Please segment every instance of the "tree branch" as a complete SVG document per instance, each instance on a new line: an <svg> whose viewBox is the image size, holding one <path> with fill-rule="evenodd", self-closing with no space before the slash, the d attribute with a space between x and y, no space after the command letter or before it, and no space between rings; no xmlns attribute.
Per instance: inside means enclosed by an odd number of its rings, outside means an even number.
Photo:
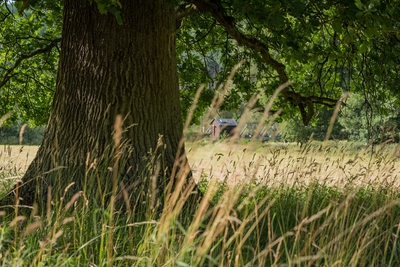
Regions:
<svg viewBox="0 0 400 267"><path fill-rule="evenodd" d="M202 36L198 39L190 43L192 45L193 45L200 42L202 40L206 38L210 33L215 26L216 24L216 20L214 20L211 26L203 36Z"/></svg>
<svg viewBox="0 0 400 267"><path fill-rule="evenodd" d="M0 13L2 16L1 20L0 21L0 22L4 22L8 17L10 14L6 14L6 15L2 13Z"/></svg>
<svg viewBox="0 0 400 267"><path fill-rule="evenodd" d="M225 30L237 41L238 45L249 48L256 52L260 53L264 61L274 69L278 73L280 84L286 84L289 80L285 69L285 65L277 61L270 55L269 48L266 44L254 37L248 37L239 31L235 24L235 19L227 14L220 1L221 0L191 0L190 2L194 4L198 9L200 11L210 13ZM313 104L321 104L331 106L335 106L337 100L333 99L310 96L305 97L300 94L285 88L281 92L287 101L288 101L299 108L302 118L304 124L307 125L310 121L315 113Z"/></svg>
<svg viewBox="0 0 400 267"><path fill-rule="evenodd" d="M1 81L0 79L0 89L14 76L17 74L12 72L25 60L33 57L39 54L41 54L49 52L61 41L61 38L56 38L58 39L53 40L45 47L34 51L34 52L27 54L23 54L17 59L12 67L7 70Z"/></svg>
<svg viewBox="0 0 400 267"><path fill-rule="evenodd" d="M176 30L178 30L181 26L181 25L183 18L184 18L195 12L197 12L197 9L195 5L191 4L188 6L189 5L185 3L178 6L175 11L176 17Z"/></svg>

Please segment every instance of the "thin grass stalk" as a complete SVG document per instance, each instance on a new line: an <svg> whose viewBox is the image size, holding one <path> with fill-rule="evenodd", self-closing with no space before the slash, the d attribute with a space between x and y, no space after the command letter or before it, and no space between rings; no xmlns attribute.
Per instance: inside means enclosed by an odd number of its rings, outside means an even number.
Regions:
<svg viewBox="0 0 400 267"><path fill-rule="evenodd" d="M349 96L349 92L347 92L343 94L342 95L337 102L335 106L335 108L329 124L329 126L325 137L325 141L329 140L333 127L334 124L338 115L344 99L345 99Z"/></svg>
<svg viewBox="0 0 400 267"><path fill-rule="evenodd" d="M62 209L64 200L66 195L69 190L75 183L71 183L64 189L64 193L60 200L58 208L55 213L55 218L53 222L53 226L51 227L49 232L43 241L41 242L39 251L36 254L33 260L30 265L32 267L37 265L44 256L43 255L47 249L51 253L53 245L62 234L63 234L63 230L57 228L62 225L61 218L63 218ZM46 214L48 226L50 226L52 221L52 210L51 205L52 193L51 186L47 193L47 207ZM76 193L72 198L74 203L76 200ZM68 209L64 211L66 212L68 210ZM67 202L70 203L71 201Z"/></svg>
<svg viewBox="0 0 400 267"><path fill-rule="evenodd" d="M205 86L203 83L197 90L190 108L186 117L185 123L183 129L183 139L186 135L187 131L189 128L191 121L192 121L194 112L197 107L198 102L200 98L201 94L205 87Z"/></svg>
<svg viewBox="0 0 400 267"><path fill-rule="evenodd" d="M171 186L168 186L166 193L167 198L172 194L171 191L173 188L172 184L173 186L175 183L175 179L179 168L183 165L189 164L187 162L187 160L186 155L181 153L184 149L185 137L190 125L193 115L202 92L205 87L205 85L201 85L196 92L195 96L188 113L183 129L183 134L178 144L178 148L175 157L173 168L171 171L170 182L169 182ZM189 178L189 183L194 183L193 177L191 175Z"/></svg>
<svg viewBox="0 0 400 267"><path fill-rule="evenodd" d="M204 255L210 249L213 242L224 230L227 225L230 221L234 221L238 222L237 218L230 216L230 214L238 200L239 197L245 185L241 185L234 193L227 191L223 194L219 203L214 206L214 211L205 230L203 234L204 238L199 246L196 251L196 253L194 256L194 261L195 265L199 265L202 260Z"/></svg>
<svg viewBox="0 0 400 267"><path fill-rule="evenodd" d="M272 242L268 244L268 246L259 253L253 260L249 262L246 266L251 266L257 261L261 258L266 256L272 249L274 246L278 245L275 255L279 255L278 252L280 248L281 244L287 237L296 236L296 233L301 230L303 225L307 225L311 223L319 218L329 210L329 208L325 208L309 218L306 218L291 230L287 232L283 235ZM322 255L316 255L316 259L320 259ZM277 262L277 256L274 257L274 262Z"/></svg>
<svg viewBox="0 0 400 267"><path fill-rule="evenodd" d="M393 247L391 251L389 262L389 266L391 266L392 261L395 256L399 257L396 253L399 241L400 227L400 221L397 225L396 229L396 233L394 234L393 235ZM390 245L388 241L388 246Z"/></svg>
<svg viewBox="0 0 400 267"><path fill-rule="evenodd" d="M276 89L268 102L266 107L265 108L262 116L257 126L253 136L253 139L257 137L260 133L266 120L268 119L270 110L271 110L273 103L278 96L280 92L281 92L291 84L289 83L286 83L282 84Z"/></svg>
<svg viewBox="0 0 400 267"><path fill-rule="evenodd" d="M242 115L238 124L233 131L233 135L231 138L231 144L232 146L234 142L239 136L241 131L245 125L250 114L250 112L253 107L256 103L260 97L260 93L257 93L253 95L248 102L247 102Z"/></svg>
<svg viewBox="0 0 400 267"><path fill-rule="evenodd" d="M273 198L271 201L269 196L266 196L258 203L255 202L256 207L254 209L242 222L237 230L231 237L227 242L227 245L230 246L237 237L243 233L244 229L250 221L256 220L246 233L244 237L241 239L239 244L237 247L238 249L242 249L241 248L249 237L252 232L256 227L259 219L263 218L265 215L264 213L268 214L268 213L275 202L277 198ZM262 214L259 217L257 214L258 210L257 206L263 207L263 206L269 199L270 201L266 208L264 209ZM238 210L242 209L241 205L239 205ZM245 199L241 202L246 202L249 200ZM236 252L239 253L239 251Z"/></svg>
<svg viewBox="0 0 400 267"><path fill-rule="evenodd" d="M115 152L113 170L112 192L110 202L110 208L109 229L108 244L107 263L109 267L113 267L113 253L114 247L113 243L114 227L114 215L115 205L117 190L117 186L119 171L119 167L118 169L120 154L120 149L122 134L122 116L117 114L116 120L114 126L114 146Z"/></svg>
<svg viewBox="0 0 400 267"><path fill-rule="evenodd" d="M348 264L348 266L360 266L360 264L365 266L366 262L359 262L362 261L365 254L367 253L364 251L380 237L375 236L371 236L367 233L370 232L367 230L364 236L360 236L356 243L357 245L357 249L355 253L354 252ZM348 243L351 243L350 239Z"/></svg>
<svg viewBox="0 0 400 267"><path fill-rule="evenodd" d="M19 210L19 202L20 198L19 193L19 182L16 183L15 196L15 205L14 210L15 218L19 217L18 216ZM17 233L18 232L17 229L17 225L16 223L15 229L14 240L18 240Z"/></svg>
<svg viewBox="0 0 400 267"><path fill-rule="evenodd" d="M178 182L175 186L170 183L169 186L174 186L174 190L173 190L171 195L167 195L165 202L165 207L161 216L160 223L163 226L160 229L159 236L161 234L165 234L168 230L171 223L176 217L180 212L183 206L185 200L189 195L192 191L195 185L195 183L186 184L186 178L190 172L190 167L187 161L185 161L185 165L180 168L180 172L176 175L179 177Z"/></svg>
<svg viewBox="0 0 400 267"><path fill-rule="evenodd" d="M23 135L27 126L28 126L27 124L23 124L21 127L20 131L19 132L19 142L20 146L22 146L23 140Z"/></svg>
<svg viewBox="0 0 400 267"><path fill-rule="evenodd" d="M228 93L230 85L237 70L244 64L245 60L241 60L240 62L233 67L225 83L220 85L216 91L212 100L209 111L206 114L203 121L209 121L217 112L221 106L224 100L225 95Z"/></svg>
<svg viewBox="0 0 400 267"><path fill-rule="evenodd" d="M326 251L331 247L341 241L344 236L350 233L350 237L349 238L351 239L352 234L357 233L360 229L362 227L372 220L373 219L384 213L388 209L399 204L400 204L400 199L397 199L385 205L374 212L367 216L363 219L355 224L354 227L345 229L341 231L338 235L325 245L316 255L316 256L323 257L323 255L328 252ZM313 262L308 263L313 265Z"/></svg>
<svg viewBox="0 0 400 267"><path fill-rule="evenodd" d="M200 227L201 222L205 219L208 208L210 206L212 195L212 193L217 185L216 181L211 183L200 203L192 222L189 227L184 244L188 247L192 246L195 238L197 234Z"/></svg>
<svg viewBox="0 0 400 267"><path fill-rule="evenodd" d="M4 123L10 116L11 118L12 112L7 112L7 113L1 116L0 119L0 127L3 126Z"/></svg>

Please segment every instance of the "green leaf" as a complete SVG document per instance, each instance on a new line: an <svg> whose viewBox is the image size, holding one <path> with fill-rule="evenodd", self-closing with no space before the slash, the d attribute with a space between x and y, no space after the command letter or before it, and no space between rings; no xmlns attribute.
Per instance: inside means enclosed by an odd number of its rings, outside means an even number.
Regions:
<svg viewBox="0 0 400 267"><path fill-rule="evenodd" d="M342 33L343 28L341 22L338 20L334 20L332 23L332 28L333 28L335 32L340 33L338 34Z"/></svg>
<svg viewBox="0 0 400 267"><path fill-rule="evenodd" d="M364 5L363 4L361 1L362 0L355 0L355 5L356 5L358 9L363 10Z"/></svg>
<svg viewBox="0 0 400 267"><path fill-rule="evenodd" d="M342 40L343 40L344 43L351 43L353 40L353 36L350 34L348 34L344 36Z"/></svg>
<svg viewBox="0 0 400 267"><path fill-rule="evenodd" d="M109 9L110 13L112 13L115 17L119 25L122 25L123 24L121 15L119 10L114 7L113 7Z"/></svg>
<svg viewBox="0 0 400 267"><path fill-rule="evenodd" d="M362 11L360 11L356 13L356 18L361 18L364 14L364 12Z"/></svg>
<svg viewBox="0 0 400 267"><path fill-rule="evenodd" d="M368 49L370 47L371 43L367 41L364 42L360 45L358 50L359 50L360 53L365 53Z"/></svg>
<svg viewBox="0 0 400 267"><path fill-rule="evenodd" d="M283 27L285 23L285 20L283 16L279 14L272 14L270 17L270 22L274 27L279 28Z"/></svg>
<svg viewBox="0 0 400 267"><path fill-rule="evenodd" d="M373 38L372 37L377 34L377 30L374 28L368 28L364 31L365 35L369 38Z"/></svg>
<svg viewBox="0 0 400 267"><path fill-rule="evenodd" d="M98 3L98 9L101 14L106 14L107 12L107 7L103 4Z"/></svg>

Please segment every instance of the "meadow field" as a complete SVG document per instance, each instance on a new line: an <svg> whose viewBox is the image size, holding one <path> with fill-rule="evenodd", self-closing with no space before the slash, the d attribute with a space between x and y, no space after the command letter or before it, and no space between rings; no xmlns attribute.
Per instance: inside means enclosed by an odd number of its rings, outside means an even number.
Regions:
<svg viewBox="0 0 400 267"><path fill-rule="evenodd" d="M373 146L369 146L365 144L342 141L319 142L315 141L303 144L272 142L268 143L254 142L232 142L228 140L224 142L210 142L206 140L195 142L187 142L186 147L187 155L196 181L203 179L211 180L213 179L233 185L243 182L262 182L267 186L279 185L283 183L291 185L298 183L307 183L314 180L333 186L344 186L348 183L361 185L378 184L399 185L400 177L400 147L396 144ZM7 170L16 175L23 173L36 154L38 146L13 146L3 145L0 154L0 170Z"/></svg>
<svg viewBox="0 0 400 267"><path fill-rule="evenodd" d="M183 209L188 198L183 193L173 192L173 203L166 203L161 213L151 209L150 198L146 193L130 204L126 204L129 208L116 212L113 225L110 226L109 207L103 203L96 203L84 194L69 200L55 200L52 206L47 205L45 214L19 214L17 209L10 213L2 211L0 215L0 261L3 266L238 266L400 266L400 195L399 191L400 159L398 144L369 146L361 143L339 142L309 142L304 144L271 142L267 143L229 140L214 142L202 140L185 144L193 175L204 195L202 200L191 212ZM0 155L0 176L6 184L22 175L37 151L37 146L3 146Z"/></svg>
<svg viewBox="0 0 400 267"><path fill-rule="evenodd" d="M306 143L301 146L295 143L285 143L273 142L269 143L251 142L247 143L226 141L212 144L190 143L187 146L188 155L194 174L197 179L201 177L210 179L218 179L232 185L243 182L261 182L267 186L278 186L282 184L293 185L297 183L304 184L316 180L329 186L345 186L349 183L356 185L385 184L398 186L400 179L400 156L397 144L374 146L368 146L364 144L340 141L319 142L315 141Z"/></svg>

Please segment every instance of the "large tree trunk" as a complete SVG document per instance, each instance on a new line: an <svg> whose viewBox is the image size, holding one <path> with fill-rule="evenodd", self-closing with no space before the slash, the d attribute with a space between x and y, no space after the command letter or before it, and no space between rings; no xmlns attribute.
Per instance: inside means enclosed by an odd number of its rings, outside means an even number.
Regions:
<svg viewBox="0 0 400 267"><path fill-rule="evenodd" d="M121 114L123 118L123 141L131 146L123 174L124 184L128 187L140 178L149 160L144 159L150 150L154 150L161 134L163 143L161 173L166 169L171 171L182 134L182 124L175 50L175 16L173 7L164 0L121 0L123 25L119 25L112 14L100 14L95 3L89 4L89 0L64 0L62 43L56 89L51 114L43 142L36 157L23 178L23 184L19 190L23 204L31 204L35 201L41 201L46 194L47 187L52 186L54 191L62 191L71 182L76 182L71 190L75 192L84 188L85 172L91 162L96 161L103 166L102 173L107 172L107 167L113 165L105 160L113 155L113 132L116 115ZM90 184L89 187L98 188L99 185ZM108 179L106 174L99 179ZM109 181L99 181L105 184Z"/></svg>

